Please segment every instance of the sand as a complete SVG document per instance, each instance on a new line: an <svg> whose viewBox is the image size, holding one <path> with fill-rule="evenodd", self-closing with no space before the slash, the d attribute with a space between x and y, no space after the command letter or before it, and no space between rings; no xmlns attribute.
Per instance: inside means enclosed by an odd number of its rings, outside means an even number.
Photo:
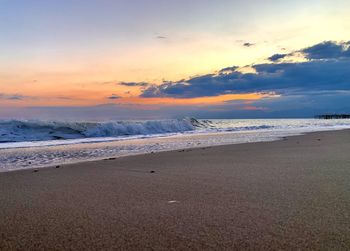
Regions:
<svg viewBox="0 0 350 251"><path fill-rule="evenodd" d="M228 250L242 249L259 250L311 250L350 250L350 130L339 131L314 133L303 136L290 137L280 141L211 147L134 156L102 161L90 162L39 169L0 173L0 250L61 250L65 249L84 250Z"/></svg>

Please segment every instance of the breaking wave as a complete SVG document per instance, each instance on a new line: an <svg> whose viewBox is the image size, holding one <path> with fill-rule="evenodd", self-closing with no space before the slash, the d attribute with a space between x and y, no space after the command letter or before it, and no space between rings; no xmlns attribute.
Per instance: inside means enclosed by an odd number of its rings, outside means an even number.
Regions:
<svg viewBox="0 0 350 251"><path fill-rule="evenodd" d="M195 126L191 123L192 119L173 119L169 120L160 120L138 121L122 121L100 122L69 122L47 121L18 120L0 121L0 143L9 142L36 141L68 139L94 138L97 137L114 137L142 135L148 135L172 133L177 133L195 130Z"/></svg>
<svg viewBox="0 0 350 251"><path fill-rule="evenodd" d="M170 135L180 133L232 132L233 131L255 131L268 130L272 131L281 130L287 131L296 130L310 130L314 131L327 129L348 128L350 125L350 120L343 120L331 121L315 119L258 119L246 120L242 119L230 120L217 120L213 119L209 120L188 118L182 119L151 120L135 121L130 120L102 122L69 122L51 121L29 120L14 120L0 121L0 143L44 141L67 140L74 142L87 142L108 140L112 140L130 138L154 137Z"/></svg>

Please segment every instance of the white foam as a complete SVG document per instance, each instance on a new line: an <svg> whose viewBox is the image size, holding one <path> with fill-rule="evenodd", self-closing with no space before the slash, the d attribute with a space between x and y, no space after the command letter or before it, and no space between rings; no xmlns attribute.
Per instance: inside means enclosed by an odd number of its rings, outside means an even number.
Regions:
<svg viewBox="0 0 350 251"><path fill-rule="evenodd" d="M27 142L20 142L0 143L0 171L4 171L69 163L123 156L189 148L242 143L266 141L276 140L282 137L316 131L334 130L350 128L350 120L327 120L305 119L294 119L266 120L212 120L192 122L196 130L173 133L168 133L111 137L84 138L76 139Z"/></svg>
<svg viewBox="0 0 350 251"><path fill-rule="evenodd" d="M73 143L91 142L88 140L81 140L88 138L100 138L104 137L108 141L112 138L130 136L143 136L190 131L195 129L190 120L188 119L174 119L172 120L135 121L121 121L99 122L71 122L49 121L34 121L18 120L0 121L0 142L4 143L13 142L49 141L56 140L70 140L65 143ZM28 147L33 146L32 143L27 143L22 145ZM100 139L94 139L91 141L100 141Z"/></svg>

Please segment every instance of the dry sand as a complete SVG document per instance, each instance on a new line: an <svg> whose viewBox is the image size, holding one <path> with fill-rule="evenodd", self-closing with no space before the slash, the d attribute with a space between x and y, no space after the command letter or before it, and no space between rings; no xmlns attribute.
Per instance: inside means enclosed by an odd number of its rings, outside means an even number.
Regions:
<svg viewBox="0 0 350 251"><path fill-rule="evenodd" d="M88 250L116 249L121 250L220 250L248 249L253 250L279 249L290 250L295 249L350 250L350 131L342 131L314 133L303 136L292 137L276 142L244 144L150 154L116 159L39 169L0 173L0 250L61 250L65 249Z"/></svg>

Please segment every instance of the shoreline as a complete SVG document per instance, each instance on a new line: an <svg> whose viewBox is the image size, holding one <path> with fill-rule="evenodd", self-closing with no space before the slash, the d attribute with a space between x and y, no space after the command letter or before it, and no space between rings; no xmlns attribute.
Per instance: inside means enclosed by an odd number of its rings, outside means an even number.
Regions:
<svg viewBox="0 0 350 251"><path fill-rule="evenodd" d="M240 249L299 250L322 249L345 250L350 248L350 182L349 154L350 148L350 130L320 132L288 137L284 140L189 149L123 157L114 159L65 165L40 169L36 172L27 169L0 173L0 249L48 249L52 250L73 249L84 250L109 249L138 250L142 249L165 250L225 250Z"/></svg>
<svg viewBox="0 0 350 251"><path fill-rule="evenodd" d="M148 152L134 153L128 153L124 155L116 156L104 157L100 157L95 159L91 159L81 160L63 163L58 163L50 164L42 166L33 166L15 169L10 169L0 170L0 173L23 171L24 170L32 170L37 169L50 168L58 166L61 167L69 165L81 164L85 163L94 162L104 161L112 159L123 158L143 155L163 153L166 152L175 152L185 150L192 150L199 149L205 147L205 148L225 146L251 144L272 142L279 141L294 137L305 136L305 135L337 131L350 131L350 128L342 129L334 129L318 131L296 133L295 135L281 136L267 140L239 143L233 143L213 145L198 146L192 147L188 147L176 149L155 151ZM216 133L204 134L206 135L229 134L233 132L220 132ZM172 137L176 137L179 135L173 135L169 136L162 137L165 138ZM102 144L107 142L93 142L93 144ZM107 143L114 142L122 142L120 141L109 141ZM180 137L185 137L189 135L180 135ZM25 148L14 148L17 149L27 149ZM14 150L12 149L2 149L5 150ZM91 143L82 143L87 145ZM40 147L35 147L36 149L40 149ZM152 139L158 139L157 137ZM129 140L134 140L133 138ZM68 146L73 146L72 144Z"/></svg>

